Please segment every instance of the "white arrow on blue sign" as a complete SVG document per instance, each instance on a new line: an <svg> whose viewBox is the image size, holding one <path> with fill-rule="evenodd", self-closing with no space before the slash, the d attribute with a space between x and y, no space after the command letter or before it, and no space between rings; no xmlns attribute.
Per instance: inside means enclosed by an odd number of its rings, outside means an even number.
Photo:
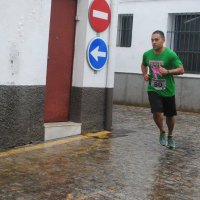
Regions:
<svg viewBox="0 0 200 200"><path fill-rule="evenodd" d="M103 68L107 61L108 57L108 49L106 44L105 41L98 37L96 37L89 43L87 51L87 57L90 67L94 70L101 70Z"/></svg>

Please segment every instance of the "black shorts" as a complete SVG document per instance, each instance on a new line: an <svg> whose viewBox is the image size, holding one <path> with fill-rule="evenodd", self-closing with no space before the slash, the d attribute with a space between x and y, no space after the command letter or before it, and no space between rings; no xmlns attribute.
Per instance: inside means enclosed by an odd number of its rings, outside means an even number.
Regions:
<svg viewBox="0 0 200 200"><path fill-rule="evenodd" d="M152 113L159 112L164 113L165 116L170 117L177 115L176 108L175 100L175 96L169 97L161 97L158 93L154 92L148 92L149 102L150 102L151 110Z"/></svg>

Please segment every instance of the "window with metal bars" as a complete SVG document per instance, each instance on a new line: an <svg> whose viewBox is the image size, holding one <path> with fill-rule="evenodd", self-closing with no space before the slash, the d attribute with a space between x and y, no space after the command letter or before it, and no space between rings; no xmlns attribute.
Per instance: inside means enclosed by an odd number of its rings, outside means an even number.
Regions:
<svg viewBox="0 0 200 200"><path fill-rule="evenodd" d="M171 48L175 51L182 61L185 69L185 73L200 74L200 13L185 13L183 14L175 14L171 15L171 21L172 19L171 25L168 31L168 37L170 45L170 49Z"/></svg>
<svg viewBox="0 0 200 200"><path fill-rule="evenodd" d="M132 35L133 19L133 14L119 14L118 17L118 25L117 42L117 46L120 47L131 47L132 39Z"/></svg>

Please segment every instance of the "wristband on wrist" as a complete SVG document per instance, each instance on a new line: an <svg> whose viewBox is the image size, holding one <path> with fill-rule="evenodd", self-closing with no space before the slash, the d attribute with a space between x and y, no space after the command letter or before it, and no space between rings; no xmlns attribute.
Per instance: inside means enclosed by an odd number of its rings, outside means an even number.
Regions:
<svg viewBox="0 0 200 200"><path fill-rule="evenodd" d="M169 70L167 70L167 74L170 74Z"/></svg>

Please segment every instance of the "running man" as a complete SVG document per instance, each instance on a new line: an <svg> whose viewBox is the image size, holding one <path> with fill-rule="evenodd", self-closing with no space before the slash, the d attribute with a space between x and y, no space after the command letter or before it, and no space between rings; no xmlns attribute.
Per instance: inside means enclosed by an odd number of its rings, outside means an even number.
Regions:
<svg viewBox="0 0 200 200"><path fill-rule="evenodd" d="M149 82L147 89L149 101L151 107L151 111L153 114L153 118L155 123L159 129L160 133L160 137L159 139L161 145L169 147L171 149L175 149L176 145L175 144L174 134L173 131L175 123L175 118L173 117L177 115L176 109L175 98L175 83L173 75L179 75L184 73L184 68L182 63L179 58L174 51L168 48L164 47L165 37L164 33L159 30L152 32L151 40L153 48L147 51L143 54L143 59L142 63L141 68L143 74L144 80ZM168 129L168 137L165 130L163 120L164 122L164 115L166 118L166 122Z"/></svg>

